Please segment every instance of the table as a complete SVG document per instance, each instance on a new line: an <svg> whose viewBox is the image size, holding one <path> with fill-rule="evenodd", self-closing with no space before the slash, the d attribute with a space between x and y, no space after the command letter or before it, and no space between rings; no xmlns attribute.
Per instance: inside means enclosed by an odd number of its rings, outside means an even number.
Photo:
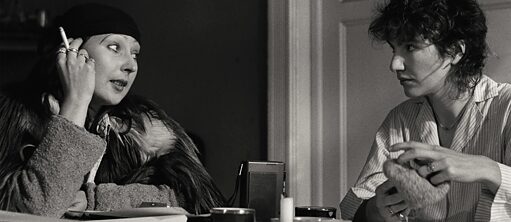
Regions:
<svg viewBox="0 0 511 222"><path fill-rule="evenodd" d="M25 222L30 221L30 222L34 221L41 222L76 222L80 220L61 219L41 216L22 213L18 213L5 211L0 211L0 222L8 221L11 222ZM187 215L167 215L165 216L156 216L144 217L122 218L117 219L89 220L84 221L90 221L113 222L134 222L138 221L149 222L187 222Z"/></svg>

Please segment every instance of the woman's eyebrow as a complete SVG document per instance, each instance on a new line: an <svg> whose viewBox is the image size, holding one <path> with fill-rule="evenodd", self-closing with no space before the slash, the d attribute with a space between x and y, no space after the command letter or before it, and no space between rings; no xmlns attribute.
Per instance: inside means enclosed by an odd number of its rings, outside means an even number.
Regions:
<svg viewBox="0 0 511 222"><path fill-rule="evenodd" d="M113 34L109 34L105 36L100 42L100 44L106 40L106 39L112 35Z"/></svg>

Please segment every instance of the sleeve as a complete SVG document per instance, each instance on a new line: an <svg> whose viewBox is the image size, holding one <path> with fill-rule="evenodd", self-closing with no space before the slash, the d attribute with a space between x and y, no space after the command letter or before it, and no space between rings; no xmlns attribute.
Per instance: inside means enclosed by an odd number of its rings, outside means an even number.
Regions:
<svg viewBox="0 0 511 222"><path fill-rule="evenodd" d="M511 218L511 167L500 163L498 163L500 169L501 175L501 184L498 189L496 194L494 194L483 184L479 202L477 208L475 217L475 221L509 221Z"/></svg>
<svg viewBox="0 0 511 222"><path fill-rule="evenodd" d="M507 221L511 220L511 167L507 165L501 164L499 162L499 166L501 173L501 184L495 195L492 205L491 210L491 221L498 221L503 220Z"/></svg>
<svg viewBox="0 0 511 222"><path fill-rule="evenodd" d="M88 132L83 128L76 125L64 118L59 116L53 116L49 123L47 131L40 144L27 162L27 163L15 179L15 185L19 191L19 197L22 203L24 209L19 211L25 211L28 213L54 217L61 217L65 212L74 199L76 193L80 188L83 182L84 175L90 170L105 148L106 144L100 137Z"/></svg>
<svg viewBox="0 0 511 222"><path fill-rule="evenodd" d="M390 158L397 158L398 154L392 153L392 156L387 147L397 142L397 138L402 138L399 127L403 124L399 124L399 119L396 110L392 110L386 118L380 127L377 132L366 162L360 174L354 187L351 187L343 199L340 204L341 218L347 220L352 220L357 210L364 200L369 199L375 195L375 191L378 186L387 180L386 176L383 173L383 163Z"/></svg>
<svg viewBox="0 0 511 222"><path fill-rule="evenodd" d="M505 112L507 116L503 133L504 141L503 149L505 150L503 153L503 163L498 163L501 176L501 183L496 193L493 193L483 184L478 205L477 206L475 217L475 221L511 221L511 146L511 116L509 111L510 107L508 106Z"/></svg>
<svg viewBox="0 0 511 222"><path fill-rule="evenodd" d="M489 214L491 221L507 221L511 220L511 155L511 138L510 131L504 130L506 139L504 163L498 163L500 171L501 177L501 183L497 191L494 195L486 189L484 187L481 199L482 204L486 203L486 204L491 206ZM508 118L508 125L511 124ZM511 127L506 126L507 129L510 129Z"/></svg>
<svg viewBox="0 0 511 222"><path fill-rule="evenodd" d="M125 185L119 185L112 183L107 183L96 185L93 183L86 183L85 191L87 198L87 210L99 210L106 211L138 207L144 202L153 202L164 203L168 206L175 207L181 206L179 201L174 192L174 190L165 185L155 185L137 184L137 183Z"/></svg>

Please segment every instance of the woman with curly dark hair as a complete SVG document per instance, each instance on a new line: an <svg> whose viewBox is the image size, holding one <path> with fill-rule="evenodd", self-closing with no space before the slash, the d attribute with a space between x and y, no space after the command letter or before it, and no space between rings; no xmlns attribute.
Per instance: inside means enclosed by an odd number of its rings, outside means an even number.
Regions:
<svg viewBox="0 0 511 222"><path fill-rule="evenodd" d="M487 52L486 38L487 28L484 14L476 0L390 0L379 9L379 13L370 25L369 32L378 41L386 42L394 52L389 65L402 86L405 94L409 99L391 110L378 130L366 163L355 185L349 191L341 202L341 213L343 218L358 221L469 221L510 220L509 210L511 186L510 180L511 170L511 118L511 85L497 83L482 73Z"/></svg>
<svg viewBox="0 0 511 222"><path fill-rule="evenodd" d="M128 94L138 72L137 57L141 49L141 35L137 26L131 17L121 10L102 4L89 3L73 7L58 18L39 48L43 56L28 80L20 84L6 87L0 97L0 210L15 211L55 217L60 217L68 211L99 210L104 211L141 206L143 202L158 202L168 206L182 207L191 213L208 213L210 208L224 205L224 198L197 156L198 150L183 128L154 103L147 99ZM64 27L60 34L58 26Z"/></svg>

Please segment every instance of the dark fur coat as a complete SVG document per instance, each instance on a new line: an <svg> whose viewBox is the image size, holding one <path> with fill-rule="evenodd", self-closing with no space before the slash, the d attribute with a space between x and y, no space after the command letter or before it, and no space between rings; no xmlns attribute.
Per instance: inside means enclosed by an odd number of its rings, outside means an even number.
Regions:
<svg viewBox="0 0 511 222"><path fill-rule="evenodd" d="M184 200L186 210L192 213L208 213L210 208L224 205L224 198L197 156L198 150L190 138L179 124L170 118L153 102L137 96L128 96L118 105L113 108L106 108L92 123L89 130L99 134L104 134L108 144L95 178L95 183L115 183L120 185L134 183L152 184L156 185L165 184L175 190L177 195Z"/></svg>

